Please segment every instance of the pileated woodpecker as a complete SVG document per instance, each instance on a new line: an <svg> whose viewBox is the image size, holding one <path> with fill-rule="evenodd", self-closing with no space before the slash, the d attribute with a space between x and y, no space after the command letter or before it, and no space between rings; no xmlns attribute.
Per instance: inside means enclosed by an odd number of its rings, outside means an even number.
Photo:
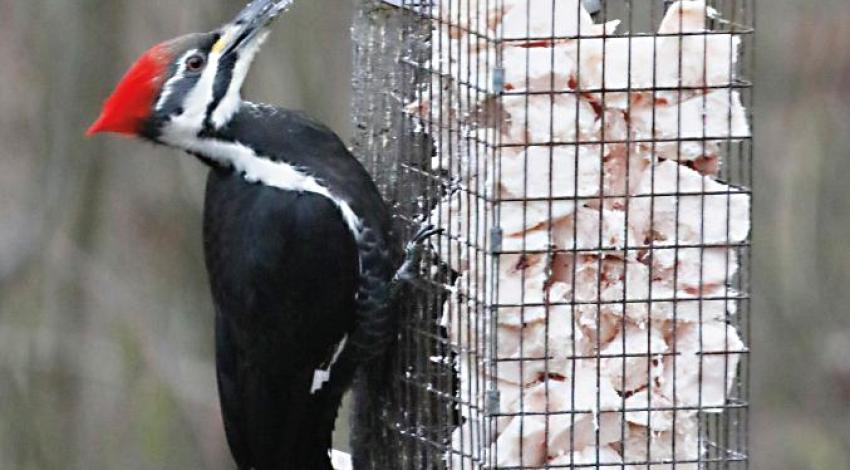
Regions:
<svg viewBox="0 0 850 470"><path fill-rule="evenodd" d="M268 26L292 1L255 0L230 23L212 32L184 36L155 46L141 56L118 85L88 133L115 132L186 150L210 167L205 204L204 242L207 268L216 312L216 363L222 413L229 445L240 470L330 470L328 453L339 402L358 365L381 352L393 334L394 321L390 305L400 283L414 272L417 245L434 231L422 230L408 246L406 263L396 271L400 255L391 240L391 216L369 175L332 131L298 112L243 101L240 91L251 64L268 33Z"/></svg>

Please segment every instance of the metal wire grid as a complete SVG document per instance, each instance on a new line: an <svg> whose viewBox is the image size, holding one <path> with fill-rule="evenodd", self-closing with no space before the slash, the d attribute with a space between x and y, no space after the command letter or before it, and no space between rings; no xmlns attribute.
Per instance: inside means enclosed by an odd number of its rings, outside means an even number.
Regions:
<svg viewBox="0 0 850 470"><path fill-rule="evenodd" d="M602 1L594 22L623 21L615 34L607 31L556 36L557 22L567 13L554 11L559 0L550 3L551 35L533 35L530 25L540 2L527 1L526 35L509 36L500 25L494 32L473 2L444 0L431 4L414 0L402 0L398 9L376 0L361 0L355 24L355 116L357 120L356 153L365 161L399 215L401 231L408 234L424 220L446 229L426 265L426 275L403 308L398 348L393 358L391 386L378 390L382 405L372 422L379 436L369 461L375 469L508 469L609 467L618 468L747 468L748 349L730 347L730 334L737 333L749 345L749 238L732 243L730 215L733 195L751 196L752 142L750 135L733 135L730 107L726 137L709 139L704 121L702 135L682 135L682 96L705 97L713 90L736 90L746 109L751 109L751 83L745 80L752 63L753 6L751 0L718 0L707 2L720 13L703 32L655 33L673 1L631 0ZM631 64L624 87L606 86L606 39L627 38L629 46L640 38L676 37L680 46L690 35L708 41L713 34L742 38L740 67L730 52L727 83L696 86L658 84L654 64L651 86L633 86ZM687 297L656 297L650 280L646 299L628 299L628 274L621 279L624 293L621 299L579 299L576 295L578 258L592 259L597 273L619 256L625 272L631 254L653 267L655 258L673 254L673 286L678 286L680 252L699 250L699 291ZM514 44L535 47L577 40L579 58L583 39L602 40L602 81L599 87L557 86L554 72L542 91L506 87L504 50ZM631 163L626 164L625 192L604 193L606 149L613 145L625 147L627 163L635 146L648 146L653 159L661 146L673 146L679 161L685 146L714 147L718 160L678 164L674 191L655 191L656 165L648 171L652 189L644 195L630 191ZM590 459L567 452L567 459L527 463L525 441L520 441L518 460L502 459L498 436L505 422L517 422L523 440L542 416L544 443L548 443L558 416L568 416L570 430L586 416L593 416L593 449ZM544 248L523 237L507 246L502 213L521 205L523 226L527 223L531 206L544 204L546 220L554 220L558 203L599 209L598 244L579 247L579 222L572 223L574 246L557 246L551 224L547 225ZM606 99L623 93L648 95L652 101L677 99L675 135L655 136L656 108L652 109L650 137L606 137ZM649 227L654 227L655 205L674 197L676 234L672 241L641 240L612 247L603 242L603 209L607 203L624 205L624 227L628 227L632 201L649 200ZM500 265L507 259L527 263L532 256L544 259L548 278L557 260L565 260L572 271L570 293L566 298L527 299L525 269L520 269L520 298L507 303L500 294ZM594 194L557 194L555 152L562 148L578 153L581 147L598 148L600 191ZM712 197L726 199L725 243L679 242L680 202L697 196L701 214ZM572 340L565 370L551 370L550 322L557 308L566 308L571 318L570 339L579 334L574 320L580 308L595 310L595 346L583 353ZM677 366L683 355L677 349L681 328L690 328L677 317L686 304L696 304L699 382L696 404L677 401ZM648 331L645 351L628 352L626 311L633 305L645 305L650 323L656 305L672 304L668 350L655 353ZM630 394L623 382L619 406L605 410L602 403L603 362L619 361L623 381L636 360L646 362L647 398L645 406L627 405ZM539 147L548 151L548 181L522 181L522 194L504 195L499 189L505 156ZM576 103L574 139L555 138L557 96L595 97L602 137L582 140L579 109ZM534 97L549 98L548 139L513 141L502 136L506 100L523 99L524 132L527 136ZM544 408L529 409L524 387L513 411L507 409L499 381L500 368L517 368L520 377L543 361ZM708 358L722 358L722 378L733 377L732 387L723 387L721 403L704 404L702 383ZM704 349L704 310L708 302L723 302L724 337L721 348ZM723 289L710 295L702 291L706 251L725 249ZM596 370L595 396L589 409L577 408L576 369L584 361L593 362ZM500 353L500 318L509 314L519 315L519 354L504 358ZM665 406L653 402L653 364L661 362L672 368L672 396ZM719 164L714 177L727 185L721 190L681 190L681 172L687 168L711 175ZM620 351L605 353L602 310L620 307ZM543 310L544 350L534 354L526 348L524 331L534 310ZM619 415L619 437L608 446L623 457L618 461L605 461L599 418ZM552 411L550 384L565 379L560 374L572 375L569 406ZM658 452L652 419L670 416L671 449ZM677 452L679 429L684 421L695 423L697 440L690 452ZM646 434L630 441L634 426L628 417L645 416ZM479 0L485 11L503 11L506 0ZM475 276L462 276L453 266L460 256ZM627 459L627 446L645 447L642 457ZM454 214L439 209L453 202L467 209ZM569 450L578 450L577 431L569 433ZM579 187L579 158L575 158L573 189ZM700 220L699 233L704 237L706 225L720 222ZM529 60L526 55L525 84L531 83ZM603 275L597 275L595 290L601 294ZM629 97L624 112L630 117L633 103ZM731 276L730 272L736 258L739 269ZM528 173L528 153L522 168ZM475 54L482 49L496 53Z"/></svg>

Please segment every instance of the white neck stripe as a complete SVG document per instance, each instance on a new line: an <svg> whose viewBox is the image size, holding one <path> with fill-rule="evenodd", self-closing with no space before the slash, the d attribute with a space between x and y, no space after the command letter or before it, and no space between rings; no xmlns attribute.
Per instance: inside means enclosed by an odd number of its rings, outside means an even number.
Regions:
<svg viewBox="0 0 850 470"><path fill-rule="evenodd" d="M245 180L252 183L261 183L268 186L290 191L307 192L320 195L332 201L339 209L347 226L354 236L359 242L362 230L362 223L360 219L351 208L348 203L335 195L316 178L302 169L284 162L278 162L259 156L250 148L237 142L230 142L211 139L198 138L175 141L164 135L166 142L207 157L220 164L229 166L242 175Z"/></svg>
<svg viewBox="0 0 850 470"><path fill-rule="evenodd" d="M243 50L239 52L239 56L232 72L231 79L225 95L213 112L211 117L211 121L215 128L220 128L227 124L240 107L242 102L240 91L254 59L268 35L267 31L256 38L253 43Z"/></svg>

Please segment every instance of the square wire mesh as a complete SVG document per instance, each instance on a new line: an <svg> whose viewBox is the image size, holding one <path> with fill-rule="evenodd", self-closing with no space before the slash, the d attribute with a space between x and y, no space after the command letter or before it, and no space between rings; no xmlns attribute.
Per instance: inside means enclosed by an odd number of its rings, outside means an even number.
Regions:
<svg viewBox="0 0 850 470"><path fill-rule="evenodd" d="M426 222L444 229L423 266L423 277L401 310L399 344L392 358L390 385L376 390L381 405L368 422L374 435L367 462L374 469L532 469L557 468L686 469L747 468L750 225L752 172L751 89L753 10L752 0L673 1L655 0L406 0L395 1L361 0L354 28L356 150L394 206L404 235Z"/></svg>

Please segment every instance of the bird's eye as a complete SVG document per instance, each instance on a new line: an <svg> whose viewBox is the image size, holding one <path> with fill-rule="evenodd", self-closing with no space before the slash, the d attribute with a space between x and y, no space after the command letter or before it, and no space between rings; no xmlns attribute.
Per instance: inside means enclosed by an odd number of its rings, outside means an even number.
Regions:
<svg viewBox="0 0 850 470"><path fill-rule="evenodd" d="M185 63L187 71L192 72L198 72L202 70L206 64L206 59L201 55L195 55L190 56L186 59Z"/></svg>

